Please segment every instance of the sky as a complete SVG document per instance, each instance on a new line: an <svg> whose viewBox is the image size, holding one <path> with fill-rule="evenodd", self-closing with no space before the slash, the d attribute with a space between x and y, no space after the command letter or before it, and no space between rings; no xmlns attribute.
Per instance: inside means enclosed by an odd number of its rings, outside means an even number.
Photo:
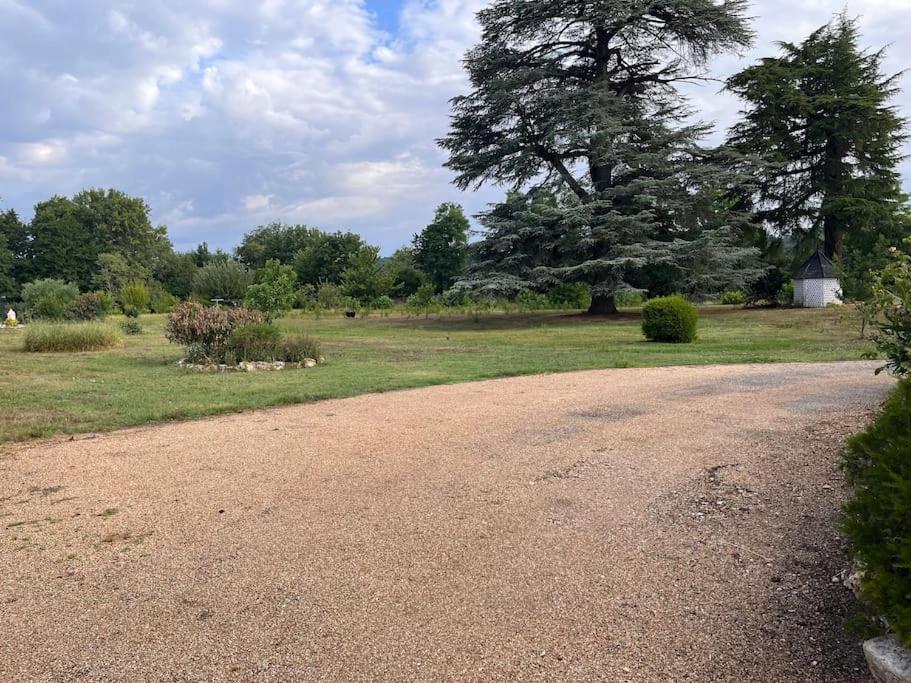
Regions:
<svg viewBox="0 0 911 683"><path fill-rule="evenodd" d="M445 201L461 202L472 215L503 196L504 188L486 187L475 193L456 190L435 141L447 132L450 99L468 88L460 58L479 36L474 16L486 0L33 0L0 0L0 210L14 208L27 220L35 203L56 194L70 195L86 187L113 187L147 199L155 224L165 224L177 249L186 250L205 240L212 247L231 249L252 227L277 220L335 230L354 230L389 254L430 221L436 206ZM911 0L756 0L751 9L758 40L750 52L716 59L711 74L720 79L775 51L775 41L798 41L843 9L860 18L865 47L890 46L885 68L893 73L911 67ZM715 82L687 89L700 119L716 122L715 143L737 116L739 103ZM911 76L897 104L911 117ZM911 164L903 165L907 188L911 191Z"/></svg>

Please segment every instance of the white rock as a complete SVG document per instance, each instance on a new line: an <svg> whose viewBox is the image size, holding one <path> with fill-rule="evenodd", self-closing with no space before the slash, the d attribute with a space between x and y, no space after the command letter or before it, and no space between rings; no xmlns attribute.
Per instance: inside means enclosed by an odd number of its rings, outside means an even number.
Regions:
<svg viewBox="0 0 911 683"><path fill-rule="evenodd" d="M308 358L303 361L304 368L311 368L316 366L317 364L317 360L310 358Z"/></svg>
<svg viewBox="0 0 911 683"><path fill-rule="evenodd" d="M865 641L863 645L864 652L873 678L878 683L911 683L911 651L901 646L896 636L892 635L875 638Z"/></svg>

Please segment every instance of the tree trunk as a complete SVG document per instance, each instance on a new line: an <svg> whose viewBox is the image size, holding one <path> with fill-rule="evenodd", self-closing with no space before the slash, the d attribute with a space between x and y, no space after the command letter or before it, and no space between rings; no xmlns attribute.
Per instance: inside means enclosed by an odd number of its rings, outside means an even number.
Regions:
<svg viewBox="0 0 911 683"><path fill-rule="evenodd" d="M839 221L831 220L828 216L824 222L824 252L827 257L834 262L838 263L842 262L844 248L843 245L843 230Z"/></svg>
<svg viewBox="0 0 911 683"><path fill-rule="evenodd" d="M593 293L591 303L587 313L589 315L608 315L617 313L616 301L613 294L608 295Z"/></svg>

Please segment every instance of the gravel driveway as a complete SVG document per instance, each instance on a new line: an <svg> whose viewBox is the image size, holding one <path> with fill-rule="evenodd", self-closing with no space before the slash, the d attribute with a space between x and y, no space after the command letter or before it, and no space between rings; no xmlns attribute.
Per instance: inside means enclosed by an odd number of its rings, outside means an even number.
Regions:
<svg viewBox="0 0 911 683"><path fill-rule="evenodd" d="M854 609L851 594L834 578L846 565L843 544L834 530L843 492L837 464L843 437L862 428L891 386L869 363L610 370L518 378L375 395L4 449L0 459L0 680L251 681L402 679L727 680L866 681L860 650L841 625Z"/></svg>

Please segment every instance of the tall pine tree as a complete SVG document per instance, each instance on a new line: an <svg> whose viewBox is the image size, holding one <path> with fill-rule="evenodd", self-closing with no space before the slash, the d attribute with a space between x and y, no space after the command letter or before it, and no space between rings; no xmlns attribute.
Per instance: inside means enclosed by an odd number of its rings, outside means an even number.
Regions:
<svg viewBox="0 0 911 683"><path fill-rule="evenodd" d="M905 123L890 101L898 90L897 76L882 76L883 51L865 52L859 48L857 23L843 14L813 33L802 44L780 43L781 55L767 58L730 78L726 86L747 102L743 120L733 127L728 141L741 152L759 155L768 163L758 172L758 191L754 194L758 216L777 234L820 239L827 256L841 262L854 241L861 261L866 245L877 243L877 234L892 235L905 229L901 214L902 196L898 171Z"/></svg>
<svg viewBox="0 0 911 683"><path fill-rule="evenodd" d="M678 270L683 281L736 281L752 252L738 247L737 220L721 203L706 215L704 198L717 196L738 182L722 159L697 145L707 127L686 123L687 107L675 84L705 78L705 68L712 55L745 47L752 41L745 17L746 0L527 0L497 0L479 14L483 40L467 54L465 62L473 88L467 96L454 98L451 131L440 143L450 154L447 166L457 173L456 182L462 189L490 182L519 187L555 183L570 190L574 200L559 203L557 262L535 266L533 283L548 281L585 281L593 285L592 313L614 312L614 293L633 288L642 269L660 262ZM700 273L691 272L692 256L708 236L718 256L700 260ZM489 262L488 276L497 277L499 263Z"/></svg>

